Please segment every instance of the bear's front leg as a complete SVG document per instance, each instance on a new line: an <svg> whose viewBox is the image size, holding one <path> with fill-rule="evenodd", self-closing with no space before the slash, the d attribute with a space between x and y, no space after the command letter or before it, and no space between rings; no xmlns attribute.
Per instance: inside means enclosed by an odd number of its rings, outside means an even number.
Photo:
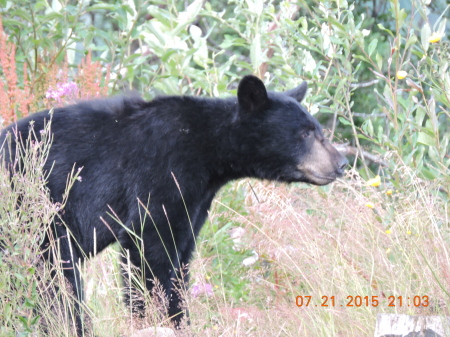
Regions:
<svg viewBox="0 0 450 337"><path fill-rule="evenodd" d="M175 270L170 299L169 302L169 316L176 327L179 327L182 320L185 315L188 316L187 308L183 308L183 299L186 295L188 290L189 276L189 263L193 251L195 247L195 241L192 235L188 235L183 242L184 244L178 255L179 257L178 265Z"/></svg>
<svg viewBox="0 0 450 337"><path fill-rule="evenodd" d="M51 263L55 265L60 264L66 279L74 296L72 304L73 308L68 307L68 314L72 322L75 326L77 336L83 336L89 319L87 315L85 315L82 305L84 298L84 291L83 283L79 269L79 263L82 263L84 259L84 255L70 235L68 230L64 227L57 227L56 227L55 234L58 238L57 246L59 246L59 251L54 250L45 246L49 241L48 236L45 240L43 246L46 249L43 257ZM58 286L55 286L54 291L54 295L60 297L62 292ZM54 279L57 275L55 270L52 270L52 276ZM60 298L61 303L65 303Z"/></svg>
<svg viewBox="0 0 450 337"><path fill-rule="evenodd" d="M178 266L175 271L175 279L172 288L169 305L169 315L177 328L186 314L189 325L189 314L187 308L183 308L183 299L187 294L189 279L189 264L196 245L196 239L205 221L214 196L217 191L216 189L203 191L201 200L197 200L197 202L188 205L190 218L182 218L179 223L176 237L178 255L179 259Z"/></svg>
<svg viewBox="0 0 450 337"><path fill-rule="evenodd" d="M141 317L145 316L145 301L141 296L135 297L134 295L143 292L147 292L152 295L158 309L162 311L163 315L167 315L168 302L170 300L172 289L172 283L175 277L174 271L178 266L177 250L173 243L173 238L171 234L149 228L150 224L141 235L141 239L137 239L139 235L126 234L126 237L121 237L120 241L125 254L123 258L124 266L123 275L125 283L127 286L125 290L125 300L127 305L130 306L133 312ZM160 288L155 288L155 284L159 284ZM136 286L139 288L136 292Z"/></svg>

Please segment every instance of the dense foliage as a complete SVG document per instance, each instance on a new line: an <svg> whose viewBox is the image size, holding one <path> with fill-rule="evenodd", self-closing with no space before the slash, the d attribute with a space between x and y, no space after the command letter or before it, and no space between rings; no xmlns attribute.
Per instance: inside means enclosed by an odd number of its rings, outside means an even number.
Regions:
<svg viewBox="0 0 450 337"><path fill-rule="evenodd" d="M356 200L376 198L383 207L374 209L374 220L367 216L362 223L378 223L386 231L396 224L407 222L409 235L415 222L399 221L408 217L411 208L439 210L424 218L445 234L428 237L427 243L438 237L448 243L448 201L450 190L450 60L449 27L450 6L443 0L412 0L368 1L332 0L266 1L261 0L205 1L146 1L0 0L0 110L3 125L37 110L69 103L77 99L135 90L149 100L159 94L218 96L235 95L238 81L243 75L254 73L275 91L293 87L306 80L311 90L304 104L323 124L329 137L339 144L339 149L353 159L351 175L358 182L352 192L360 187L360 176L366 180L379 175L390 196L368 190L358 191ZM18 177L13 190L6 188L7 176L2 177L2 193L10 196L0 201L1 231L8 236L8 250L0 252L0 333L8 335L32 333L39 320L34 311L39 302L33 256L25 245L27 239L13 225L28 223L24 231L35 232L34 240L39 241L39 222L48 223L56 214L53 204L45 204L45 183L34 177ZM233 215L250 215L243 203L256 191L237 185L226 189L210 220L201 254L205 260L211 259L205 282L224 285L228 296L239 303L257 301L249 295L253 277L243 278L242 259L254 257L257 244L244 250L231 246L228 229L241 226L241 218ZM274 256L260 254L258 269L278 287L280 279ZM30 200L22 203L23 209L16 209L13 195L26 188ZM48 144L44 142L38 156L28 162L33 171L39 175L39 156L45 156ZM306 201L308 214L327 224L317 207ZM389 256L389 262L406 264L401 255ZM392 191L403 191L405 198L391 199ZM296 289L309 289L308 281L299 281ZM411 266L411 279L417 280L417 271ZM48 319L48 326L57 326L59 322ZM437 198L424 205L429 196ZM20 184L29 178L32 184ZM32 220L23 218L26 212Z"/></svg>
<svg viewBox="0 0 450 337"><path fill-rule="evenodd" d="M184 2L132 1L103 2L43 1L21 2L3 0L1 14L9 48L3 48L5 60L15 54L17 72L21 80L15 83L4 82L2 100L10 100L16 114L24 114L25 100L31 111L42 107L43 95L55 81L67 81L82 75L81 60L90 50L101 63L103 74L111 72L110 93L130 89L140 91L149 98L158 93L217 96L233 93L238 79L245 73L260 75L274 89L293 86L306 79L312 88L308 104L311 112L318 115L331 133L346 139L361 152L363 146L381 154L394 150L410 165L416 167L429 179L441 177L449 165L448 150L449 113L448 44L445 38L446 18L449 12L443 1L382 2L314 1L232 1L225 4L217 1L207 2L196 0L188 5ZM5 62L3 73L13 72L13 64ZM404 80L395 75L400 71L408 72ZM25 93L12 95L21 90Z"/></svg>

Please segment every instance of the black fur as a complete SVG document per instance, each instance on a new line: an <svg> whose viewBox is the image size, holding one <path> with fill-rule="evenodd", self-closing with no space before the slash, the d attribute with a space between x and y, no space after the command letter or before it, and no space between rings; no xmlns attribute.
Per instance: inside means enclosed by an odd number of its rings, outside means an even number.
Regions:
<svg viewBox="0 0 450 337"><path fill-rule="evenodd" d="M262 82L254 76L245 76L240 83L237 97L218 99L178 96L159 97L150 102L134 97L122 97L84 102L54 110L51 127L54 138L46 165L46 171L52 170L47 184L54 202L61 202L68 176L73 168L80 169L81 182L76 182L71 191L62 218L72 234L72 246L74 257L70 255L66 226L55 225L55 235L60 241L62 259L70 262L64 266L67 278L73 286L80 281L72 262L94 253L94 228L96 232L97 251L101 251L118 239L122 247L129 250L131 261L137 266L141 266L141 256L128 232L110 216L112 210L129 229L143 239L145 258L152 271L145 267L148 290L153 288L153 279L157 278L170 298L169 313L177 323L181 318L179 305L180 300L172 285L173 279L180 274L176 270L189 262L194 248L194 240L206 219L208 210L215 195L222 186L231 180L248 177L289 182L300 181L317 183L298 167L310 156L313 141L325 142L318 122L299 104L307 90L304 84L286 93L267 92ZM1 141L15 127L25 139L33 120L35 133L44 128L44 122L50 118L48 110L33 114L2 131ZM346 161L331 146L334 158L327 167L330 181L341 175ZM151 217L147 216L142 230L143 207L138 205L138 199L148 207ZM107 221L108 227L99 219Z"/></svg>

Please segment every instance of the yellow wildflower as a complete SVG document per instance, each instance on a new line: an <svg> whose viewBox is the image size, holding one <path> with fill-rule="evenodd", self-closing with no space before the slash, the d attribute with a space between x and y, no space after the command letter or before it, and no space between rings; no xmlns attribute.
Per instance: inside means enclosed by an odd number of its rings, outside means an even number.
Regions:
<svg viewBox="0 0 450 337"><path fill-rule="evenodd" d="M375 207L373 203L369 202L368 201L365 205L366 207L374 209L373 208Z"/></svg>
<svg viewBox="0 0 450 337"><path fill-rule="evenodd" d="M391 252L391 248L389 248L386 250L386 254L389 254Z"/></svg>
<svg viewBox="0 0 450 337"><path fill-rule="evenodd" d="M393 193L394 192L390 189L389 188L386 192L387 195L391 196Z"/></svg>
<svg viewBox="0 0 450 337"><path fill-rule="evenodd" d="M409 229L406 233L409 235L411 235L411 231Z"/></svg>
<svg viewBox="0 0 450 337"><path fill-rule="evenodd" d="M407 77L408 75L409 74L405 71L401 70L397 72L397 78L399 79L403 79Z"/></svg>
<svg viewBox="0 0 450 337"><path fill-rule="evenodd" d="M387 235L388 234L391 234L393 232L389 229L385 231Z"/></svg>
<svg viewBox="0 0 450 337"><path fill-rule="evenodd" d="M433 32L431 36L429 38L429 42L431 43L435 43L440 41L441 40L441 36L436 32Z"/></svg>
<svg viewBox="0 0 450 337"><path fill-rule="evenodd" d="M378 174L375 178L371 179L368 180L367 183L368 186L372 186L376 187L380 185L381 181L380 177Z"/></svg>

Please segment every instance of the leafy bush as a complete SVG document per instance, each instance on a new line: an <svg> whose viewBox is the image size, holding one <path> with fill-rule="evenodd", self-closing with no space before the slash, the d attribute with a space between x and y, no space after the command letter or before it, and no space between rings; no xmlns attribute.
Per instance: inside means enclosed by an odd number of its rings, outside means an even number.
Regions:
<svg viewBox="0 0 450 337"><path fill-rule="evenodd" d="M54 281L63 279L62 269L52 269L43 262L42 256L52 254L57 251L54 241L50 240L49 245L42 245L49 240L46 234L53 221L57 222L58 212L62 210L65 205L52 203L49 198L49 192L46 186L46 178L49 173L42 170L51 145L50 121L44 130L34 130L28 139L19 140L13 165L15 169L13 175L3 158L9 153L5 150L10 148L9 140L3 145L0 175L0 191L1 199L0 206L1 222L0 231L1 235L0 244L0 314L2 321L0 332L1 336L27 336L39 330L43 331L43 321L47 327L56 326L64 321L65 325L59 331L69 331L71 326L69 312L62 308L70 306L69 300L71 292L66 289L64 280L55 285ZM67 192L75 180L76 174L68 182ZM62 299L62 303L58 303L58 299Z"/></svg>
<svg viewBox="0 0 450 337"><path fill-rule="evenodd" d="M212 210L210 219L199 239L198 258L194 261L193 282L212 286L201 296L188 300L193 316L191 330L227 333L232 330L281 333L287 322L302 322L286 327L291 335L331 336L343 331L370 334L376 309L356 312L360 320L354 325L347 312L338 315L318 310L291 313L293 295L316 291L316 295L388 293L400 288L404 295L426 293L448 302L448 295L440 284L448 284L448 201L450 189L450 94L448 27L449 6L442 0L383 1L377 2L337 0L264 1L260 0L208 1L82 1L58 0L14 1L0 0L0 109L3 125L39 109L68 103L72 100L136 89L148 100L161 93L218 96L235 95L238 81L244 74L253 73L259 76L274 90L290 89L306 79L311 90L304 104L323 124L329 137L347 142L337 146L355 160L348 180L323 189L299 186L289 189L252 182L227 186ZM6 173L2 173L3 197L0 201L0 218L7 248L0 252L2 333L12 335L16 331L25 334L36 330L40 320L34 310L39 301L37 269L34 265L36 255L41 253L36 245L43 236L39 223L48 224L56 214L55 207L46 198L45 173L37 170L32 175L20 178L33 183L14 182L12 190ZM94 328L109 333L126 330L136 322L119 303L116 252L111 249L86 268ZM251 306L256 325L249 321L242 325L230 308L243 305ZM238 227L245 228L244 245L236 248L228 230ZM37 168L47 152L47 143L39 150L43 157L33 156L33 147L28 147L30 169ZM248 268L241 264L244 259L254 256L256 251L260 259ZM364 180L380 175L379 187L367 186ZM109 316L128 317L116 326L109 323ZM21 190L27 196L19 208L15 208ZM48 327L58 336L58 326L46 318ZM70 320L63 309L60 313L66 328ZM438 303L434 303L434 312L446 313ZM423 269L434 277L424 279ZM343 249L347 241L355 248ZM395 268L401 264L404 275Z"/></svg>

